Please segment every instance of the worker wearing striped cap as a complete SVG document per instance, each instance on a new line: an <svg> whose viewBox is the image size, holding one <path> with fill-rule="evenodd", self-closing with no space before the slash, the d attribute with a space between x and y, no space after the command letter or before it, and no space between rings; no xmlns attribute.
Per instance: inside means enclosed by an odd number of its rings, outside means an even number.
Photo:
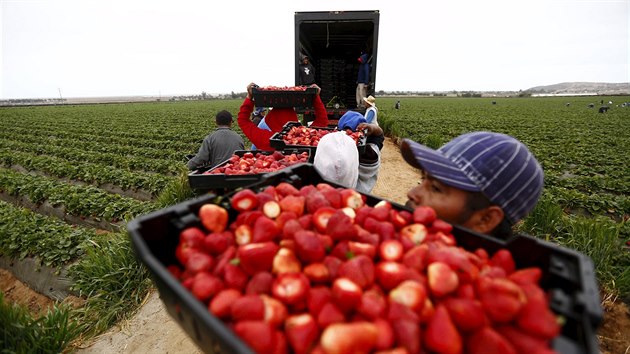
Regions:
<svg viewBox="0 0 630 354"><path fill-rule="evenodd" d="M421 205L431 206L440 218L448 222L460 225L477 232L503 237L510 235L512 226L526 216L535 206L542 193L544 175L541 167L530 151L523 143L508 135L490 132L471 132L457 137L436 150L404 138L401 147L401 153L407 162L423 171L423 181L408 192L407 206L414 208Z"/></svg>

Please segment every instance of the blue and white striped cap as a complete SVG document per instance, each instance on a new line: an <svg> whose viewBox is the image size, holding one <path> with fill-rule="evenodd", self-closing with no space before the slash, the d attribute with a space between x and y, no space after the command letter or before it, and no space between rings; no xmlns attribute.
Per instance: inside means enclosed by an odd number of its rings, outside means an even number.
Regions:
<svg viewBox="0 0 630 354"><path fill-rule="evenodd" d="M501 207L512 224L524 218L534 207L542 193L544 176L543 171L536 159L524 144L509 135L490 132L472 132L458 136L437 150L432 149L405 138L401 145L402 155L408 163L425 171L434 178L447 185L466 191L481 192L493 203Z"/></svg>

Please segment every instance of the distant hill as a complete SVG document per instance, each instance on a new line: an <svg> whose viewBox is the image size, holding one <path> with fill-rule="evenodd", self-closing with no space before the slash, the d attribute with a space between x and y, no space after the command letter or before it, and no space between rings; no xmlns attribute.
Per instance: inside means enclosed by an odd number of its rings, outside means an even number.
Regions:
<svg viewBox="0 0 630 354"><path fill-rule="evenodd" d="M598 94L603 95L626 94L630 94L630 83L609 83L587 82L567 82L551 85L533 87L525 91L533 93L558 94Z"/></svg>

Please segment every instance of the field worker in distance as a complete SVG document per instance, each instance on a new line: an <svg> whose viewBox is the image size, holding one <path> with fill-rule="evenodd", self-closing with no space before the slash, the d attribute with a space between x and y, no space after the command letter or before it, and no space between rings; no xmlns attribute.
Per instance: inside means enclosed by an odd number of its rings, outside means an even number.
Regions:
<svg viewBox="0 0 630 354"><path fill-rule="evenodd" d="M375 104L375 98L371 95L363 98L367 106L366 113L365 111L365 116L367 123L370 123L378 125L377 117L378 113L378 110Z"/></svg>
<svg viewBox="0 0 630 354"><path fill-rule="evenodd" d="M315 83L315 70L314 66L310 62L309 56L304 55L302 61L299 65L299 85L310 85Z"/></svg>
<svg viewBox="0 0 630 354"><path fill-rule="evenodd" d="M282 107L277 107L270 109L264 119L264 123L270 130L258 126L250 119L254 106L252 89L257 84L251 83L247 87L247 95L240 108L237 119L239 126L245 135L257 149L264 150L274 150L270 145L270 140L274 133L281 131L283 127L287 122L293 121L298 122L298 116L293 107L286 108ZM319 95L321 89L316 85L310 85L318 90L314 98L313 104L315 113L315 119L311 125L315 127L326 127L329 122L326 108Z"/></svg>
<svg viewBox="0 0 630 354"><path fill-rule="evenodd" d="M222 110L216 114L215 118L217 127L216 130L205 137L196 155L187 162L187 167L191 170L204 166L213 167L230 158L233 154L235 150L244 150L244 142L241 136L232 130L231 127L233 120L232 114L226 110Z"/></svg>
<svg viewBox="0 0 630 354"><path fill-rule="evenodd" d="M347 188L355 188L358 178L359 171L358 167L359 163L359 156L357 146L354 140L343 131L326 134L320 139L315 153L314 166L323 178L331 182L338 184Z"/></svg>
<svg viewBox="0 0 630 354"><path fill-rule="evenodd" d="M423 178L420 184L409 191L406 206L413 208L423 205L432 207L440 218L448 222L460 225L477 232L504 238L511 235L513 225L521 220L534 208L542 193L544 176L541 166L525 145L513 137L499 133L480 131L460 135L436 150L404 138L401 147L401 154L408 163L422 170Z"/></svg>

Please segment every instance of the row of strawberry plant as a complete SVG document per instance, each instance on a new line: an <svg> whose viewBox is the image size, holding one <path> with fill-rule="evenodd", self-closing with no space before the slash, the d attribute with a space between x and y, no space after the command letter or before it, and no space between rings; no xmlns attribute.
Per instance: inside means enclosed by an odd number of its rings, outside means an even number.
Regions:
<svg viewBox="0 0 630 354"><path fill-rule="evenodd" d="M107 148L106 152L116 153L124 155L136 155L164 159L173 158L173 152L187 151L198 146L198 141L185 142L179 141L170 141L157 138L140 140L131 138L124 138L117 136L106 136L54 130L49 130L23 128L13 129L11 132L7 131L0 133L0 139L24 141L36 141L42 144L48 144L62 146L81 141L86 151L102 151L103 148Z"/></svg>
<svg viewBox="0 0 630 354"><path fill-rule="evenodd" d="M8 257L23 258L30 256L36 256L47 266L55 267L64 265L77 259L84 254L86 242L94 238L96 231L92 228L85 228L67 224L55 217L46 217L24 208L16 207L9 203L0 200L0 254Z"/></svg>
<svg viewBox="0 0 630 354"><path fill-rule="evenodd" d="M19 173L12 170L1 168L0 173L0 190L13 196L26 197L33 203L38 204L48 201L53 207L63 206L66 213L80 217L91 217L97 220L105 220L111 222L117 222L121 220L129 220L137 216L155 210L155 204L148 202L144 202L114 194L108 193L98 188L91 186L79 186L68 184L64 182L41 176L35 176Z"/></svg>
<svg viewBox="0 0 630 354"><path fill-rule="evenodd" d="M0 150L0 162L6 167L10 167L14 165L20 166L30 171L40 172L58 178L67 178L76 181L81 181L98 186L108 183L119 187L124 190L143 190L155 196L175 178L159 174L140 172L133 172L104 165L84 162L70 161L46 155L38 156L17 151L11 152Z"/></svg>
<svg viewBox="0 0 630 354"><path fill-rule="evenodd" d="M170 160L162 160L131 156L122 156L118 154L108 153L102 153L94 151L86 151L81 148L81 142L75 142L72 147L62 146L40 145L33 142L23 142L0 140L0 149L7 151L18 151L35 155L45 155L57 157L72 162L84 162L107 165L120 169L138 171L144 171L172 175L177 174L184 166L182 161Z"/></svg>

